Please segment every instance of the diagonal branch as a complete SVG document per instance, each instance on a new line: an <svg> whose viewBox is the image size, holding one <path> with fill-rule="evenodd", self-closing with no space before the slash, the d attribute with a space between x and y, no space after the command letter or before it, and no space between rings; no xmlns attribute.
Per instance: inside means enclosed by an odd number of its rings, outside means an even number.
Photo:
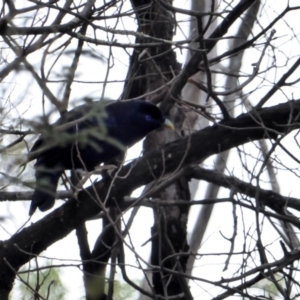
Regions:
<svg viewBox="0 0 300 300"><path fill-rule="evenodd" d="M243 114L236 118L228 121L219 123L195 133L188 137L184 137L166 145L162 149L154 151L144 157L124 166L120 171L120 177L116 179L108 197L108 206L116 200L128 195L138 187L149 183L165 174L169 174L177 170L179 163L183 167L200 162L212 155L246 143L250 141L266 138L276 138L278 134L282 134L293 129L300 128L299 118L300 110L300 100L298 100L255 111L247 114ZM78 200L72 199L42 219L17 233L8 240L1 242L0 247L0 296L12 287L15 275L3 261L4 256L15 270L35 256L39 254L52 244L68 235L72 230L101 210L96 201L106 198L110 185L109 180L103 180L78 193Z"/></svg>
<svg viewBox="0 0 300 300"><path fill-rule="evenodd" d="M175 81L170 91L170 94L165 97L162 103L161 107L162 111L167 112L173 107L174 101L180 94L189 77L190 77L199 71L199 64L202 60L203 56L201 50L200 50L195 52L195 53L183 69ZM206 42L206 52L209 53L213 48L221 37L226 34L231 25L257 0L242 0L236 7L231 10L220 25L216 29L211 35Z"/></svg>

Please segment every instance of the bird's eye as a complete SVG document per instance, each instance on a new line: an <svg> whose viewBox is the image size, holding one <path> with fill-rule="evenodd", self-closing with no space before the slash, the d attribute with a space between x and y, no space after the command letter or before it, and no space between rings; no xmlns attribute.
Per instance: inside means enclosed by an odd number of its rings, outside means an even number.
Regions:
<svg viewBox="0 0 300 300"><path fill-rule="evenodd" d="M152 117L150 115L146 115L145 119L147 120L145 121L152 121Z"/></svg>

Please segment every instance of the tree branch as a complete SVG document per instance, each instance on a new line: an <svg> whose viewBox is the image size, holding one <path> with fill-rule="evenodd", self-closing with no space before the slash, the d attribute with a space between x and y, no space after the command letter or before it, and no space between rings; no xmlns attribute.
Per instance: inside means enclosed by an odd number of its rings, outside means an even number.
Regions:
<svg viewBox="0 0 300 300"><path fill-rule="evenodd" d="M179 164L183 167L200 162L212 155L246 143L250 141L266 138L276 138L278 134L282 134L293 129L299 128L300 100L298 100L240 115L239 117L213 125L191 135L180 139L166 145L161 149L153 152L124 166L119 173L120 177L116 179L108 197L108 205L112 205L117 200L131 194L136 188L149 183L177 170ZM78 200L72 199L42 219L19 232L0 244L0 295L3 290L11 289L15 275L7 266L3 259L7 260L13 268L17 269L32 258L60 239L64 238L74 229L100 211L97 201L105 199L110 188L110 181L106 179L96 183L78 194Z"/></svg>

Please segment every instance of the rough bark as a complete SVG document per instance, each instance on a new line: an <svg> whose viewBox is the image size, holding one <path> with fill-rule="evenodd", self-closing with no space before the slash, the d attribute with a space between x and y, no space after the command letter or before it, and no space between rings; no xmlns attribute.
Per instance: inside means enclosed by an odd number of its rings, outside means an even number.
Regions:
<svg viewBox="0 0 300 300"><path fill-rule="evenodd" d="M159 96L159 92L145 96L144 95L163 87L166 90L167 85L172 79L174 75L178 75L180 67L176 60L176 55L170 45L165 45L160 47L136 50L131 57L124 97L127 98L142 97L150 101ZM167 258L172 255L188 249L186 237L187 233L186 230L188 207L169 207L154 210L154 225L151 231L152 239L151 264L157 266L161 266L166 259L165 266L172 269L177 262ZM159 2L143 1L138 1L134 0L132 4L137 13L138 27L138 31L159 38L166 40L172 40L176 21L172 12L164 8ZM180 279L170 276L163 271L153 273L153 287L157 295L161 294L176 295L188 288L179 284ZM182 178L155 196L164 199L190 199L189 194L188 181ZM148 137L144 144L145 153L158 148L168 142L178 138L177 132L162 131L164 132L155 132ZM182 112L177 109L173 109L170 114L177 128L181 128L183 120ZM185 270L187 257L180 258L181 269ZM136 43L141 43L145 42L141 38L137 38ZM137 76L142 79L136 80ZM168 4L173 3L170 0ZM169 281L168 285L165 284Z"/></svg>
<svg viewBox="0 0 300 300"><path fill-rule="evenodd" d="M275 138L279 135L288 133L293 129L299 128L300 100L298 100L262 109L247 114L243 114L236 118L206 128L187 137L181 138L166 145L161 149L152 152L123 167L120 172L120 178L117 178L109 194L108 205L113 205L117 199L121 205L121 201L126 195L130 195L132 191L141 186L162 178L162 175L167 175L177 170L179 166L183 167L196 164L212 155L246 143L254 140ZM21 266L59 240L63 238L85 221L101 210L97 201L106 197L111 183L107 179L96 183L78 194L78 200L72 199L42 219L17 233L8 240L1 242L0 249L0 298L5 299L12 287L16 272Z"/></svg>

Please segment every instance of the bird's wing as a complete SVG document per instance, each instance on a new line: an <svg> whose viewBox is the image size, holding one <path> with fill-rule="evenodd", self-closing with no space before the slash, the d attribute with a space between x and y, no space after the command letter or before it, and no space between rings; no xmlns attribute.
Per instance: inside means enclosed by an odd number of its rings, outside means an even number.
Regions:
<svg viewBox="0 0 300 300"><path fill-rule="evenodd" d="M28 162L38 158L42 164L56 160L62 155L64 151L70 151L63 146L64 137L60 138L64 134L71 136L78 132L81 132L85 129L89 130L91 128L98 127L102 121L102 126L109 127L114 126L105 120L105 105L100 102L88 102L64 113L54 124L53 123L47 132L39 137L32 147L28 156Z"/></svg>

